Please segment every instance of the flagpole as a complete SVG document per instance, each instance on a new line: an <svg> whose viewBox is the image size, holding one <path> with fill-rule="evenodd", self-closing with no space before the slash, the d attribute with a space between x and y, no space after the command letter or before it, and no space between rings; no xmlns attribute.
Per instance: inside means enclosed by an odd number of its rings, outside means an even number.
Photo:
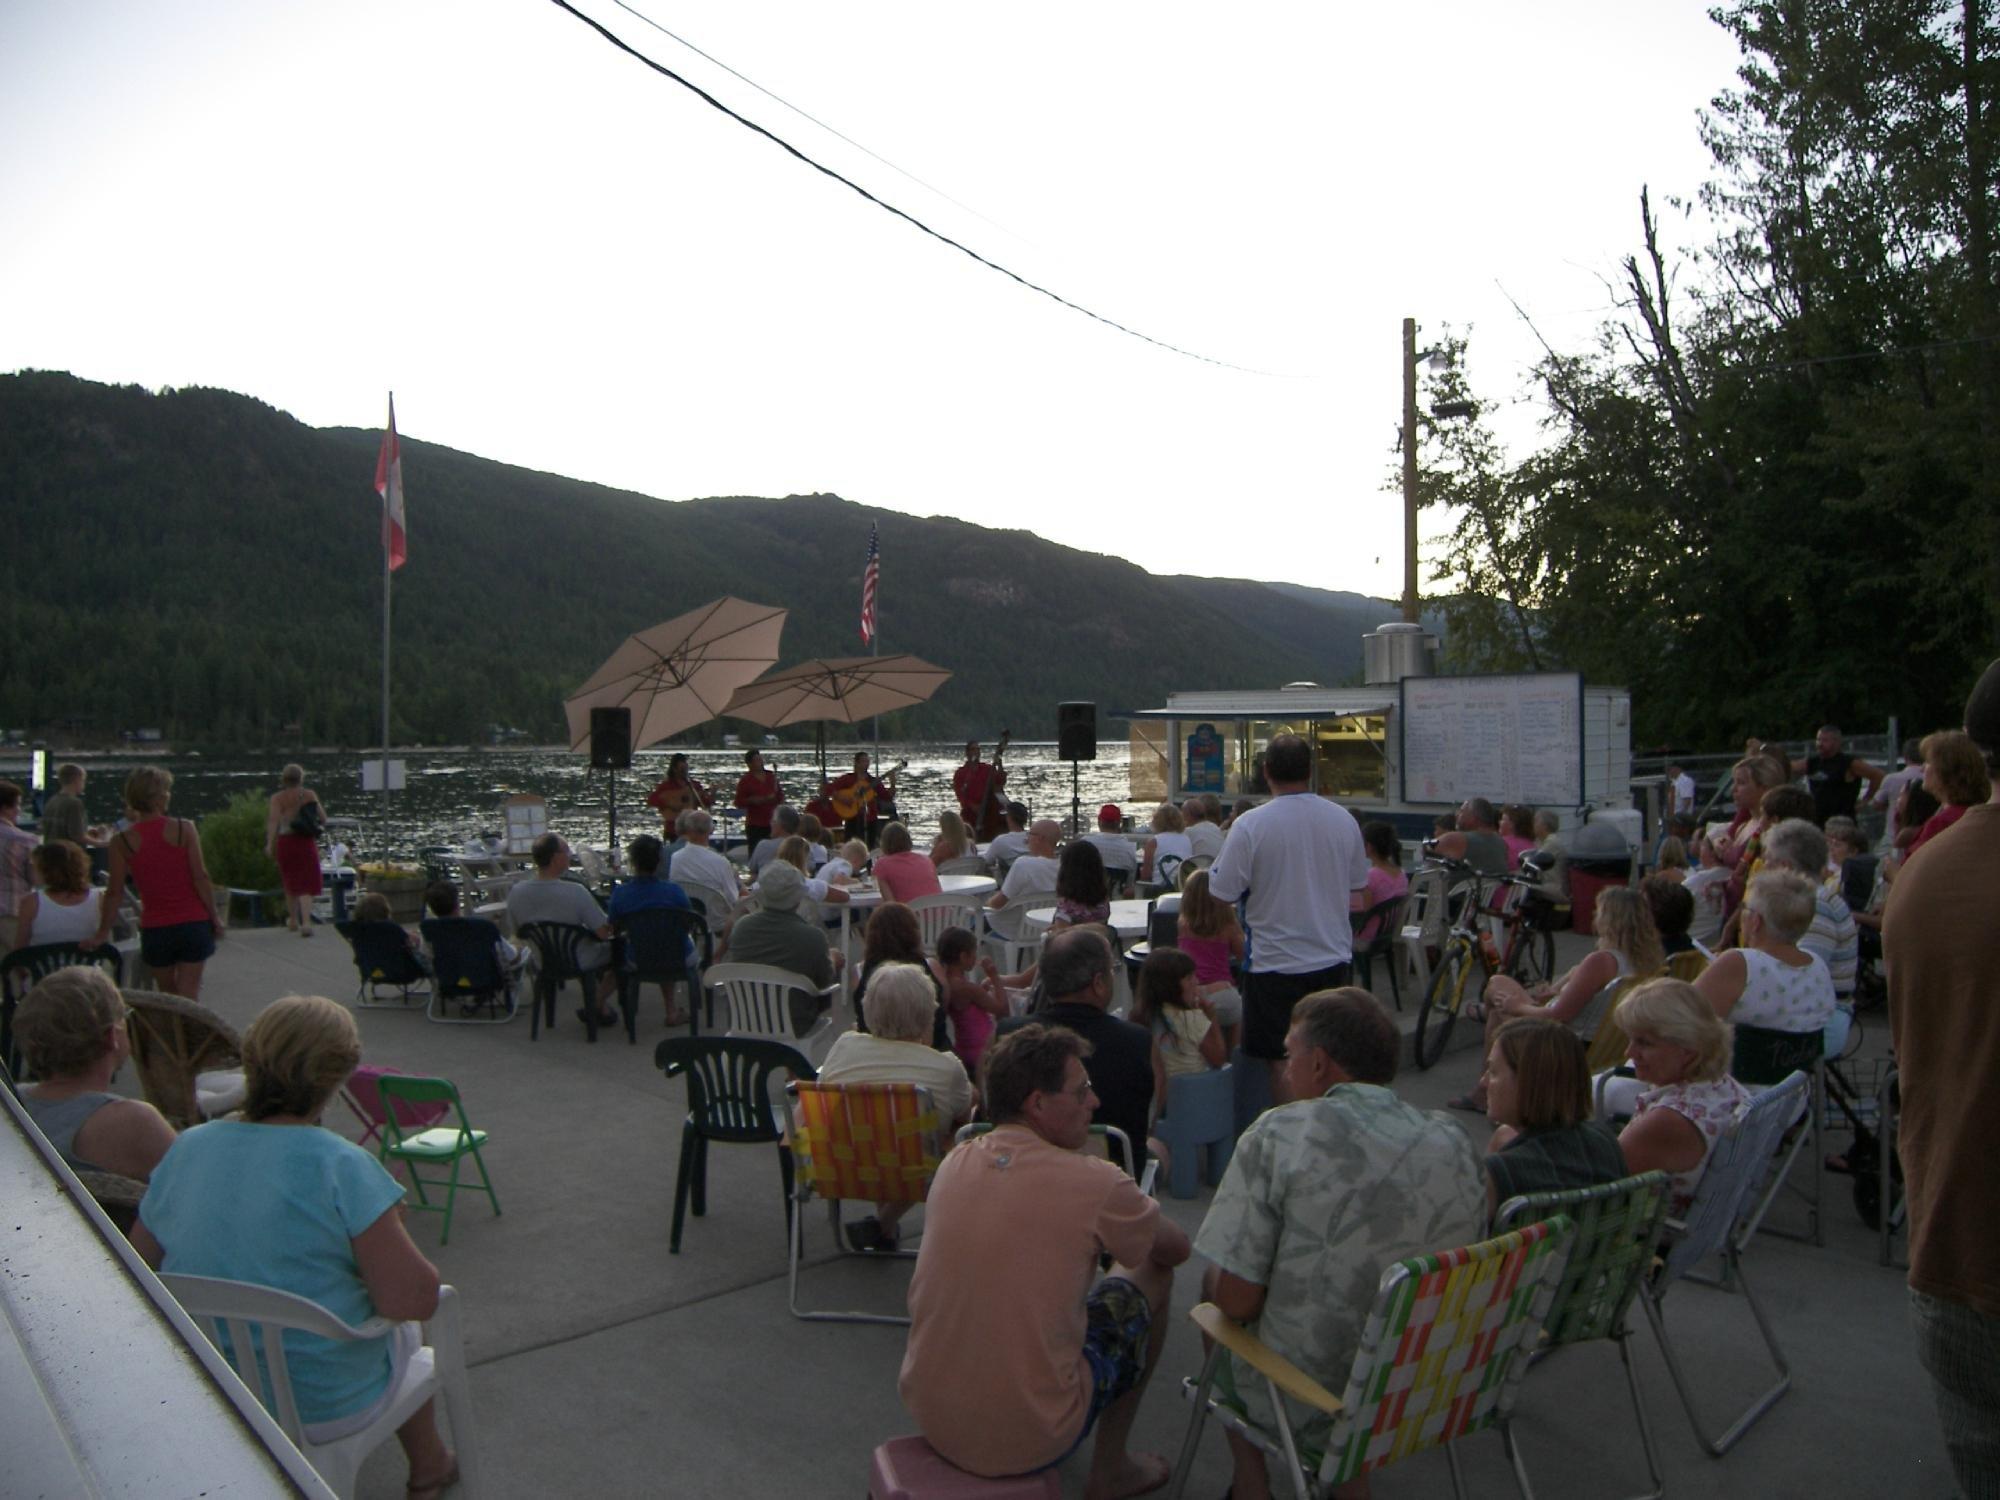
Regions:
<svg viewBox="0 0 2000 1500"><path fill-rule="evenodd" d="M382 523L382 629L381 684L382 742L380 768L382 797L379 835L382 864L386 867L390 862L389 835L390 806L391 684L391 580L392 566L388 499L385 494ZM393 433L393 390L389 394L390 424Z"/></svg>

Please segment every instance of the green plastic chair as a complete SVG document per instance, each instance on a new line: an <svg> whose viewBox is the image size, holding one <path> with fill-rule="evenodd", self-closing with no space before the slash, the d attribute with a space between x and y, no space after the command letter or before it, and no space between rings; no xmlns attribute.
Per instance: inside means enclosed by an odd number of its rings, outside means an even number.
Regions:
<svg viewBox="0 0 2000 1500"><path fill-rule="evenodd" d="M1598 1340L1614 1341L1624 1369L1652 1485L1641 1500L1656 1500L1664 1491L1664 1481L1630 1351L1631 1328L1627 1315L1657 1252L1670 1200L1665 1173L1656 1171L1586 1188L1513 1197L1500 1205L1493 1223L1498 1233L1561 1215L1577 1225L1572 1249L1543 1324L1543 1343L1535 1359L1561 1346Z"/></svg>
<svg viewBox="0 0 2000 1500"><path fill-rule="evenodd" d="M418 1197L417 1210L442 1213L444 1219L440 1245L447 1244L463 1158L470 1156L479 1170L479 1188L490 1198L496 1218L502 1212L480 1153L489 1133L471 1127L455 1084L443 1078L382 1073L376 1080L384 1115L379 1157L385 1164L392 1159L407 1162ZM447 1103L456 1117L456 1124L442 1124L419 1131L406 1131L399 1118L405 1113L396 1107L398 1101L414 1106ZM450 1166L449 1178L424 1179L419 1165ZM441 1207L431 1202L426 1188L444 1188L445 1200Z"/></svg>
<svg viewBox="0 0 2000 1500"><path fill-rule="evenodd" d="M1506 1420L1569 1254L1574 1225L1558 1216L1464 1248L1392 1262L1384 1271L1341 1397L1336 1395L1207 1302L1189 1314L1213 1344L1200 1376L1185 1383L1194 1407L1168 1498L1181 1500L1204 1423L1210 1415L1284 1467L1272 1476L1274 1490L1288 1487L1302 1500L1314 1500L1345 1483L1431 1447L1443 1447L1455 1495L1465 1496L1455 1444L1460 1439L1497 1426L1524 1498L1533 1495ZM1280 1419L1273 1433L1252 1422L1228 1391L1211 1398L1225 1353L1236 1353L1256 1370ZM1301 1406L1333 1419L1322 1447L1300 1441L1291 1426L1291 1411Z"/></svg>

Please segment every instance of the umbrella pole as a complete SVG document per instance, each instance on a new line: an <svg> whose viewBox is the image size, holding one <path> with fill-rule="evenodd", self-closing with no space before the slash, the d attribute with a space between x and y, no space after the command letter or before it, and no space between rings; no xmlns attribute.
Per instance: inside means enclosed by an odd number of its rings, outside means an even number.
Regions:
<svg viewBox="0 0 2000 1500"><path fill-rule="evenodd" d="M617 834L617 813L616 768L607 767L607 778L609 830L609 841L608 864L613 873L618 869L619 848Z"/></svg>

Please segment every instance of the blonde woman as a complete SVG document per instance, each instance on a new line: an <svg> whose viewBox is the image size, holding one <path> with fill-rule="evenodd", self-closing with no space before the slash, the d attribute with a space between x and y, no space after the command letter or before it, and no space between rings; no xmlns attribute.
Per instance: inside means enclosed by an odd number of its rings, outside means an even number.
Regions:
<svg viewBox="0 0 2000 1500"><path fill-rule="evenodd" d="M269 798L265 850L277 863L285 896L287 928L306 938L312 936L311 905L322 889L319 836L325 825L324 811L316 792L304 785L304 769L294 762L282 768L280 789Z"/></svg>
<svg viewBox="0 0 2000 1500"><path fill-rule="evenodd" d="M1628 1053L1637 1077L1636 1097L1630 1099L1633 1116L1618 1138L1627 1169L1632 1175L1657 1169L1668 1173L1672 1215L1685 1215L1718 1138L1734 1124L1752 1095L1729 1074L1733 1032L1692 983L1658 978L1639 986L1620 1000L1614 1018L1628 1039Z"/></svg>
<svg viewBox="0 0 2000 1500"><path fill-rule="evenodd" d="M1185 832L1185 818L1179 807L1169 801L1156 808L1151 820L1153 835L1142 845L1139 877L1141 881L1173 884L1181 862L1193 856L1193 846Z"/></svg>
<svg viewBox="0 0 2000 1500"><path fill-rule="evenodd" d="M141 953L159 991L198 1000L203 968L225 929L193 822L167 818L173 775L161 766L141 766L129 775L123 788L130 824L109 843L109 880L101 899L97 933L81 945L90 948L108 942L128 879L138 884L141 903Z"/></svg>
<svg viewBox="0 0 2000 1500"><path fill-rule="evenodd" d="M1644 895L1634 888L1613 886L1600 891L1594 913L1598 940L1595 949L1579 964L1555 980L1529 990L1509 975L1496 975L1486 981L1483 1000L1486 1017L1486 1041L1489 1049L1500 1026L1511 1019L1539 1017L1570 1025L1609 986L1633 977L1657 975L1665 966L1664 948ZM1470 1094L1449 1101L1451 1107L1482 1115L1488 1110L1483 1080Z"/></svg>
<svg viewBox="0 0 2000 1500"><path fill-rule="evenodd" d="M382 1340L338 1343L302 1334L286 1335L287 1362L307 1441L330 1442L363 1428L391 1403L421 1338L416 1322L437 1311L440 1275L411 1239L401 1219L403 1188L369 1153L319 1125L320 1115L361 1058L360 1034L347 1008L323 997L291 996L272 1003L245 1031L242 1042L247 1091L241 1118L208 1122L181 1135L156 1168L131 1236L135 1249L158 1271L247 1281L304 1296L353 1326L378 1315L401 1323ZM432 1403L427 1403L397 1431L410 1465L409 1500L433 1500L458 1479L456 1461L439 1436Z"/></svg>
<svg viewBox="0 0 2000 1500"><path fill-rule="evenodd" d="M948 809L939 814L940 831L929 852L929 856L934 866L940 866L948 860L963 857L974 851L964 823L958 812Z"/></svg>

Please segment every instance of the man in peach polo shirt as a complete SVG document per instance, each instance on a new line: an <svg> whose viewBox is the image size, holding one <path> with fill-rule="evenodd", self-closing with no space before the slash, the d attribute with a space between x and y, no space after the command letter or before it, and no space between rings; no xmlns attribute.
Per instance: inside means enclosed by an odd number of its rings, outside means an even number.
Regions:
<svg viewBox="0 0 2000 1500"><path fill-rule="evenodd" d="M1159 1488L1171 1475L1163 1456L1127 1452L1127 1438L1163 1343L1174 1268L1191 1255L1191 1241L1121 1169L1102 1157L1083 1154L1096 1101L1085 1064L1090 1044L1067 1028L1031 1024L996 1041L981 1063L981 1096L996 1129L953 1150L940 1168L928 1196L923 1237L909 1296L912 1325L898 1389L931 1446L957 1467L989 1478L1035 1472L1061 1461L1097 1430L1085 1500L1117 1500ZM1098 1257L1108 1252L1116 1263L1100 1280Z"/></svg>

